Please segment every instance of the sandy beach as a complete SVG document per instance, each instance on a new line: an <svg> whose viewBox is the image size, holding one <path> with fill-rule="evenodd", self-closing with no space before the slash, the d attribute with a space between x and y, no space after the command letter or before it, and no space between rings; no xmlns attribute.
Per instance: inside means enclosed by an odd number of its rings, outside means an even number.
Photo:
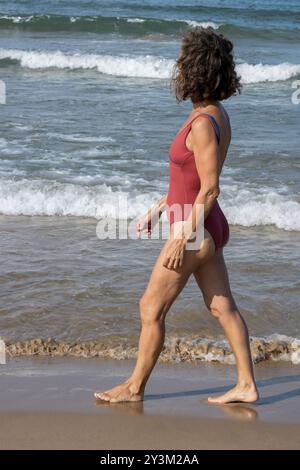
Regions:
<svg viewBox="0 0 300 470"><path fill-rule="evenodd" d="M175 449L300 449L300 351L299 290L300 241L299 156L300 3L293 0L252 0L185 2L177 0L111 1L16 0L0 4L0 21L0 339L8 362L2 365L0 348L0 449ZM178 103L170 87L172 71L179 53L182 35L191 27L210 27L232 41L236 70L242 82L242 93L222 101L231 121L232 139L220 178L219 204L230 225L230 237L224 253L234 299L248 327L260 398L254 405L209 406L207 396L224 393L236 383L234 356L220 324L208 309L193 275L166 315L166 338L164 348L150 378L143 402L118 404L96 403L93 392L108 390L128 378L135 364L141 324L139 305L165 238L124 234L124 227L130 227L169 191L169 166L173 141L192 111L190 99ZM161 230L164 235L169 224L164 211ZM212 62L220 63L218 51ZM200 62L198 55L191 68Z"/></svg>
<svg viewBox="0 0 300 470"><path fill-rule="evenodd" d="M1 389L0 414L1 420L0 449L96 449L100 450L133 449L198 449L300 449L300 379L299 366L281 363L261 364L255 368L261 395L260 401L253 405L234 404L225 406L213 406L206 403L207 395L220 393L233 385L235 377L234 367L228 365L190 364L158 364L147 386L144 401L136 403L110 404L94 401L93 391L107 389L127 378L135 362L128 360L121 361L94 359L39 358L16 358L1 366Z"/></svg>

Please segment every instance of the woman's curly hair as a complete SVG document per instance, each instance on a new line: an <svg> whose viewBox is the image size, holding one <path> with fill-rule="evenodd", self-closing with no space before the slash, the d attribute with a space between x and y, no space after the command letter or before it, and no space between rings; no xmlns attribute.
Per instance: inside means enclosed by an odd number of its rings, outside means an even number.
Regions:
<svg viewBox="0 0 300 470"><path fill-rule="evenodd" d="M216 100L220 101L228 98L233 95L241 92L241 77L237 75L235 68L235 63L232 52L233 48L232 42L221 34L216 33L212 27L203 27L197 26L187 29L182 40L181 52L174 65L171 78L171 85L174 89L176 100L179 102L190 98L192 102L196 102L208 100Z"/></svg>

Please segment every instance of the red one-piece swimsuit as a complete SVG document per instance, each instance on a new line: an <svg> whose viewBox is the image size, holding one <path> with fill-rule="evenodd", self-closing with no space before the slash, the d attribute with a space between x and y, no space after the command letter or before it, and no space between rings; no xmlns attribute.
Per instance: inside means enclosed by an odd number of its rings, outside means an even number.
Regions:
<svg viewBox="0 0 300 470"><path fill-rule="evenodd" d="M182 129L175 137L170 146L169 157L169 189L166 204L167 202L166 210L168 219L170 224L179 221L186 220L189 216L193 204L200 190L201 184L195 162L194 153L185 146L186 139L192 123L196 118L201 117L208 118L214 129L218 143L220 140L220 129L216 121L213 116L207 113L200 113L191 120L189 124ZM204 226L210 234L214 240L216 249L220 248L226 245L229 239L229 226L226 218L219 205L217 199L204 222Z"/></svg>

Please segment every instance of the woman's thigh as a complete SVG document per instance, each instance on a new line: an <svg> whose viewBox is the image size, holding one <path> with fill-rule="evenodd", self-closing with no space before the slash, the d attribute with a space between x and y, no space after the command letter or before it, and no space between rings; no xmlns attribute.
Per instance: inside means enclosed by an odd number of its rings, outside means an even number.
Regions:
<svg viewBox="0 0 300 470"><path fill-rule="evenodd" d="M229 278L227 269L223 254L223 249L221 248L216 251L214 255L204 264L199 266L197 270L193 273L197 283L202 292L205 303L209 309L224 310L236 310L236 305L231 291Z"/></svg>
<svg viewBox="0 0 300 470"><path fill-rule="evenodd" d="M193 273L213 255L215 251L213 239L205 229L204 239L199 250L185 250L182 266L175 269L169 269L163 265L165 257L171 242L171 238L166 241L155 263L147 286L142 299L143 306L148 310L150 309L153 316L158 318L162 315L166 314L172 304L184 287L192 273Z"/></svg>

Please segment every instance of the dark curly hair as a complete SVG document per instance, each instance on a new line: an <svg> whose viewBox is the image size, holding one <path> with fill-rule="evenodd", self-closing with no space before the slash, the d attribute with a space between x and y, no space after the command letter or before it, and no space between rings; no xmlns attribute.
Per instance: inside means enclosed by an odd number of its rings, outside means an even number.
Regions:
<svg viewBox="0 0 300 470"><path fill-rule="evenodd" d="M181 52L174 65L171 78L171 88L174 88L175 96L178 102L189 99L194 102L209 100L216 100L220 101L228 98L233 95L241 92L241 77L237 75L235 68L235 63L232 52L233 48L232 42L221 34L216 33L212 27L203 27L198 26L187 29L182 39Z"/></svg>

